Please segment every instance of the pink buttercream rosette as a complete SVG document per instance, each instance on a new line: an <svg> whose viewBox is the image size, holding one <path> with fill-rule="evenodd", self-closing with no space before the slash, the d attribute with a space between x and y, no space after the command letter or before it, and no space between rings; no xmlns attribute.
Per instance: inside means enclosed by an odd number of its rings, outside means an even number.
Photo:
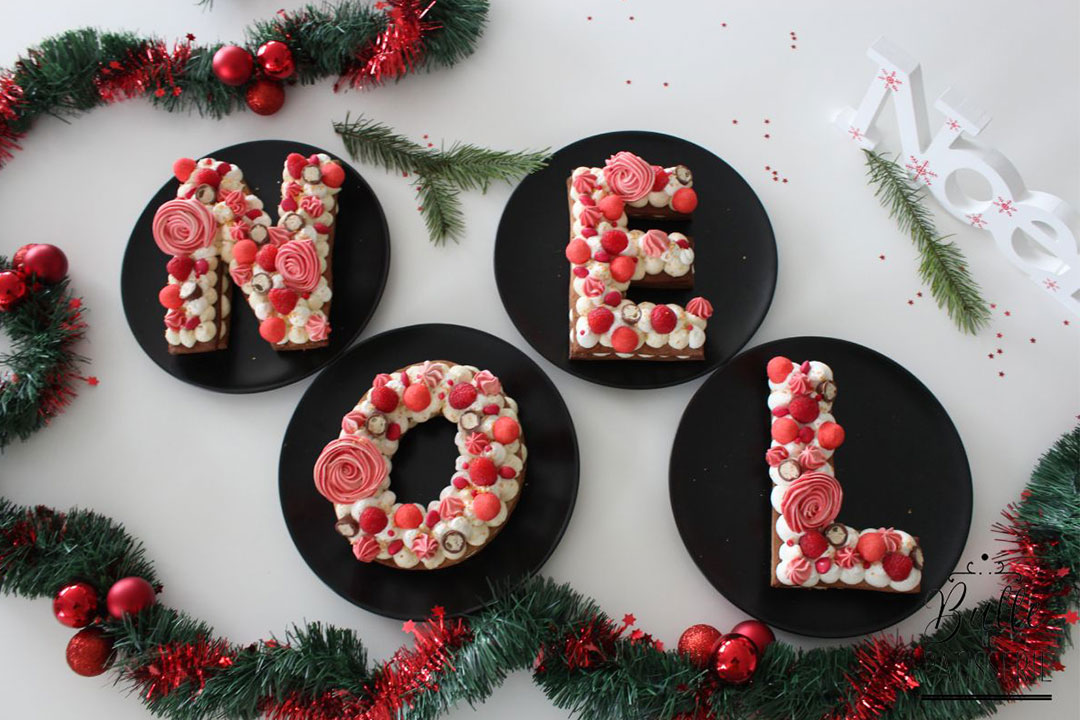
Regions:
<svg viewBox="0 0 1080 720"><path fill-rule="evenodd" d="M792 482L785 491L781 503L781 512L786 523L791 530L798 533L826 526L835 520L842 502L842 489L835 477L821 472L809 472L802 475Z"/></svg>
<svg viewBox="0 0 1080 720"><path fill-rule="evenodd" d="M156 212L152 224L152 234L157 245L164 253L175 256L189 256L198 250L210 246L216 229L216 221L210 209L199 201L188 199L173 199L161 205Z"/></svg>
<svg viewBox="0 0 1080 720"><path fill-rule="evenodd" d="M387 476L386 460L367 437L348 436L331 441L325 446L314 467L314 480L318 492L333 503L349 504L374 495Z"/></svg>
<svg viewBox="0 0 1080 720"><path fill-rule="evenodd" d="M629 152L622 151L609 158L604 169L604 174L609 188L622 199L627 202L635 202L647 196L651 190L655 179L655 174L652 166L641 158Z"/></svg>

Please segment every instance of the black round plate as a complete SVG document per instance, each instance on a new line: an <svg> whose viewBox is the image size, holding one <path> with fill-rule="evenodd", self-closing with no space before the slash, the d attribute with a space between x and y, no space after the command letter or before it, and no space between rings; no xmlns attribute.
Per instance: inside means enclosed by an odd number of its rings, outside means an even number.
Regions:
<svg viewBox="0 0 1080 720"><path fill-rule="evenodd" d="M165 281L167 258L152 240L151 224L156 210L164 202L174 198L179 182L173 177L153 196L135 225L124 256L121 279L122 302L130 329L144 352L167 373L184 382L211 390L229 393L251 393L275 389L307 377L341 355L367 325L382 295L390 263L389 235L381 205L370 187L353 167L341 159L347 177L338 198L342 208L338 217L333 253L334 275L330 345L315 350L278 352L258 335L258 322L238 288L230 288L233 309L228 349L220 351L185 355L170 355L164 338L163 311L156 297ZM292 151L306 155L327 151L303 143L279 140L264 140L238 144L202 155L233 163L242 168L252 192L262 198L273 220L280 192L281 170L286 156Z"/></svg>
<svg viewBox="0 0 1080 720"><path fill-rule="evenodd" d="M496 241L494 261L497 284L502 301L517 329L536 350L558 367L587 381L622 388L656 388L678 384L704 375L730 359L755 334L771 303L777 277L777 251L771 225L759 199L743 178L720 158L696 144L668 135L642 131L622 131L598 135L578 141L556 152L546 168L525 178L512 195L502 215ZM570 240L565 181L577 166L602 167L607 158L620 150L632 151L650 162L666 166L684 164L691 168L700 202L690 222L631 221L631 227L646 229L652 227L683 231L695 238L695 287L691 290L642 290L631 287L628 296L639 301L684 303L692 297L702 295L714 305L715 313L708 323L704 361L678 362L568 360L568 293L569 268L563 251Z"/></svg>
<svg viewBox="0 0 1080 720"><path fill-rule="evenodd" d="M508 343L482 331L457 325L425 324L391 330L361 342L319 376L301 399L286 431L280 458L279 487L284 518L295 545L314 573L342 597L367 610L393 618L425 617L436 604L452 614L471 613L494 599L493 587L537 573L557 546L572 515L577 493L579 468L577 444L572 419L557 389L535 362ZM341 419L368 389L375 375L428 359L442 359L489 369L500 378L509 395L517 400L528 452L524 487L518 504L500 533L480 552L457 565L432 571L403 570L355 561L348 543L335 531L333 506L315 491L311 469L325 444L338 436ZM451 474L457 452L453 440L457 426L437 417L410 430L394 458L393 490L402 501L426 502L436 498Z"/></svg>
<svg viewBox="0 0 1080 720"><path fill-rule="evenodd" d="M945 409L916 377L892 360L868 348L842 340L820 337L797 337L765 343L739 355L702 385L684 412L672 449L669 480L672 508L681 537L700 570L725 597L748 614L782 630L815 637L844 637L875 633L914 614L947 580L965 546L972 513L971 475L963 444ZM837 474L845 492L839 520L858 528L896 526L918 537L926 555L921 594L903 594L841 589L813 590L770 588L771 536L770 483L764 457L770 441L765 368L770 357L784 355L795 361L819 360L833 367L840 391L833 413L846 431L846 441L837 452Z"/></svg>

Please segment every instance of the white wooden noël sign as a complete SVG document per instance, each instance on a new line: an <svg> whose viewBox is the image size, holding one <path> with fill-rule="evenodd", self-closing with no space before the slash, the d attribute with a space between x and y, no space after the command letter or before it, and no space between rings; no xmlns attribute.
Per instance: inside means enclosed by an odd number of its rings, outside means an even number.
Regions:
<svg viewBox="0 0 1080 720"><path fill-rule="evenodd" d="M974 139L989 123L991 117L949 88L933 105L946 119L933 138L929 137L926 100L918 61L882 37L867 52L878 68L859 107L840 110L833 123L860 147L871 150L878 144L874 125L888 98L893 97L902 146L902 163L951 214L970 226L990 232L1001 252L1045 292L1080 317L1080 255L1077 242L1078 216L1063 200L1051 194L1027 189L1015 167L1002 153ZM980 175L990 187L987 197L973 197L959 180L964 171Z"/></svg>

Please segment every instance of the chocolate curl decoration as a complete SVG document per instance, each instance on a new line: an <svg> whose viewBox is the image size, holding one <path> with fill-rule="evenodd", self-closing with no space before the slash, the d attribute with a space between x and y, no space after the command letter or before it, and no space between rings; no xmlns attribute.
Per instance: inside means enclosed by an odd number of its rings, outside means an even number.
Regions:
<svg viewBox="0 0 1080 720"><path fill-rule="evenodd" d="M25 100L22 87L16 82L12 72L7 71L0 74L0 166L13 157L13 151L21 149L18 141L24 134L15 130L11 124L19 119L19 113L18 108L24 104Z"/></svg>
<svg viewBox="0 0 1080 720"><path fill-rule="evenodd" d="M844 674L853 691L845 704L832 716L833 720L875 720L890 710L895 704L900 694L919 687L919 683L912 674L912 668L919 653L898 636L883 635L869 640L855 649L856 667L854 674Z"/></svg>
<svg viewBox="0 0 1080 720"><path fill-rule="evenodd" d="M361 48L357 53L353 66L345 70L334 86L335 93L345 84L354 88L369 87L398 77L412 70L422 53L425 36L431 31L440 28L440 24L423 19L435 4L436 0L431 0L425 5L421 0L385 0L375 4L375 8L386 11L387 26L376 38L371 45Z"/></svg>
<svg viewBox="0 0 1080 720"><path fill-rule="evenodd" d="M234 652L224 640L209 641L201 636L195 643L168 644L158 647L154 661L130 671L129 677L145 689L144 698L151 702L166 697L184 685L190 686L185 690L194 697L204 688L207 681L215 672L232 665L234 661Z"/></svg>
<svg viewBox="0 0 1080 720"><path fill-rule="evenodd" d="M195 36L189 33L185 40L175 44L171 52L163 41L145 42L139 49L129 51L123 61L114 60L103 66L93 81L100 96L107 104L141 96L152 90L156 97L164 97L167 93L177 97L183 90L177 83L191 55L191 43Z"/></svg>
<svg viewBox="0 0 1080 720"><path fill-rule="evenodd" d="M1015 506L1011 505L1003 512L1006 522L995 525L994 529L1010 546L997 555L1007 570L1005 576L1011 578L1002 593L996 632L990 639L988 651L1002 689L1007 693L1020 691L1061 667L1059 658L1064 640L1063 622L1070 617L1055 611L1055 599L1068 595L1072 589L1066 580L1068 568L1051 568L1042 558L1044 547L1031 536L1025 523L1018 519ZM1046 540L1044 544L1055 545L1057 540Z"/></svg>

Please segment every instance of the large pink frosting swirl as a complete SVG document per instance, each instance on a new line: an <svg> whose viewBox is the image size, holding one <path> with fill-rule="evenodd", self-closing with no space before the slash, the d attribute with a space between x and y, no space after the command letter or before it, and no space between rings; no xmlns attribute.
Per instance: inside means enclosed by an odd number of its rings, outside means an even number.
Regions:
<svg viewBox="0 0 1080 720"><path fill-rule="evenodd" d="M655 177L652 166L639 157L630 152L622 151L609 158L604 169L605 178L610 189L626 202L635 202L645 197L651 191Z"/></svg>
<svg viewBox="0 0 1080 720"><path fill-rule="evenodd" d="M669 248L669 239L667 233L660 230L653 229L648 231L641 237L640 246L645 255L651 257L659 257Z"/></svg>
<svg viewBox="0 0 1080 720"><path fill-rule="evenodd" d="M216 229L216 221L210 209L199 201L187 199L173 199L161 205L156 212L152 224L152 234L157 245L165 253L171 256L189 256L198 250L210 246Z"/></svg>
<svg viewBox="0 0 1080 720"><path fill-rule="evenodd" d="M800 555L789 560L787 564L787 574L788 578L793 584L800 585L810 578L812 567L810 563L805 557Z"/></svg>
<svg viewBox="0 0 1080 720"><path fill-rule="evenodd" d="M484 395L498 395L501 391L501 383L497 377L488 370L480 370L475 376L473 381Z"/></svg>
<svg viewBox="0 0 1080 720"><path fill-rule="evenodd" d="M576 193L581 194L591 193L595 188L597 177L590 172L583 172L575 177L573 181L573 188Z"/></svg>
<svg viewBox="0 0 1080 720"><path fill-rule="evenodd" d="M842 489L835 477L819 472L809 472L802 475L791 483L786 490L781 501L781 513L790 529L797 532L824 527L833 521L838 514L842 501Z"/></svg>
<svg viewBox="0 0 1080 720"><path fill-rule="evenodd" d="M287 286L301 293L314 291L318 287L322 272L320 260L313 241L303 239L295 239L285 243L280 247L275 260L275 267L281 275Z"/></svg>
<svg viewBox="0 0 1080 720"><path fill-rule="evenodd" d="M348 436L330 442L325 446L314 467L314 479L318 492L333 503L349 504L374 495L387 475L386 461L371 441L365 437Z"/></svg>

